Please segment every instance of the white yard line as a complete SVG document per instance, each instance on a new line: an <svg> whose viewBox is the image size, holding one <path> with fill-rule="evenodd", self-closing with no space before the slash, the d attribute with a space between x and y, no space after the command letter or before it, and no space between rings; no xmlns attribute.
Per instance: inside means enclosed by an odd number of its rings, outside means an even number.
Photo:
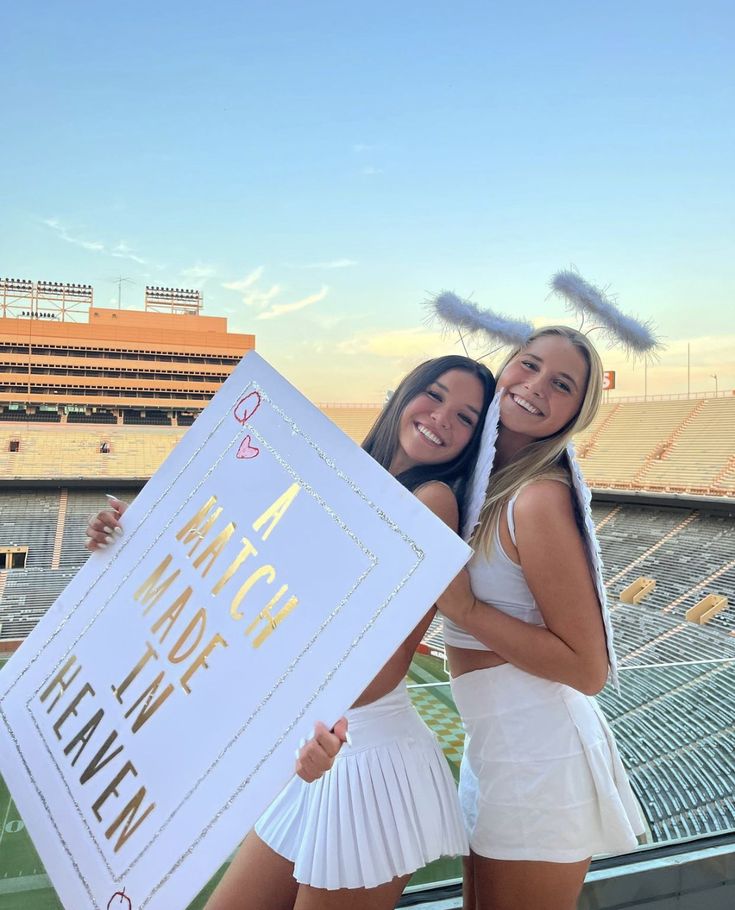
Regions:
<svg viewBox="0 0 735 910"><path fill-rule="evenodd" d="M0 846L4 836L6 823L13 800L9 793L9 801L6 809L5 816L3 820L2 827L0 827Z"/></svg>

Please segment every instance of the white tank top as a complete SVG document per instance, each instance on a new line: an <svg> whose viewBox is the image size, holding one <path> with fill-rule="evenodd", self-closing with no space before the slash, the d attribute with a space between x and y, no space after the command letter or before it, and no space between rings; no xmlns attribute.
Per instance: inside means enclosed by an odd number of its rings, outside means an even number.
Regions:
<svg viewBox="0 0 735 910"><path fill-rule="evenodd" d="M499 527L496 526L492 550L489 556L477 551L467 565L470 575L472 590L477 599L488 603L505 613L530 624L545 627L545 622L528 586L521 566L511 560L502 547L499 534ZM465 649L491 651L491 649L447 618L443 617L445 644ZM507 520L510 537L515 547L516 543L513 509L518 492L509 501L507 507Z"/></svg>

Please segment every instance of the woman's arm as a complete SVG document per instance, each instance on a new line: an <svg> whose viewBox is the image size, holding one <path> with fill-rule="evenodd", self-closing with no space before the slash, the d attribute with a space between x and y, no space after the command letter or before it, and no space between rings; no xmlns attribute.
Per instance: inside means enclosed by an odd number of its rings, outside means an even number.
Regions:
<svg viewBox="0 0 735 910"><path fill-rule="evenodd" d="M462 571L438 600L439 610L510 663L532 674L566 684L587 694L597 694L607 679L608 661L602 617L582 538L576 524L570 490L558 481L539 481L523 489L516 500L514 513L519 560L528 585L544 618L547 628L533 626L476 599L472 593L467 570Z"/></svg>
<svg viewBox="0 0 735 910"><path fill-rule="evenodd" d="M309 783L318 779L331 768L343 743L349 740L346 721L342 718L330 732L323 724L317 724L314 736L297 752L296 773ZM433 605L355 702L356 706L369 703L394 688L405 676L412 657L434 614L436 609ZM459 517L456 499L452 490L443 483L429 481L414 492L417 498L452 529L457 530Z"/></svg>
<svg viewBox="0 0 735 910"><path fill-rule="evenodd" d="M433 605L388 660L355 702L355 707L372 702L397 686L407 673L412 658L435 614L437 608ZM453 491L441 482L428 482L417 489L414 495L456 533L459 517L458 507Z"/></svg>
<svg viewBox="0 0 735 910"><path fill-rule="evenodd" d="M456 498L452 490L445 484L441 482L428 482L415 491L416 498L420 501L438 517L453 531L457 534L459 523L459 511ZM402 645L400 650L407 654L410 660L433 618L436 611L436 606L432 606Z"/></svg>

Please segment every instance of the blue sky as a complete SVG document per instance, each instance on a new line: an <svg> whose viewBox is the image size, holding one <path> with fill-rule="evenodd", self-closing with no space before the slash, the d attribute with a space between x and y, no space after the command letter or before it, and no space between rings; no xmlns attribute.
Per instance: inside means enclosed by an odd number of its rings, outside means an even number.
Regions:
<svg viewBox="0 0 735 910"><path fill-rule="evenodd" d="M615 291L623 309L655 320L669 347L648 374L649 394L686 391L686 343L692 345L692 389L735 388L733 125L735 69L731 59L735 18L732 2L516 2L229 3L132 2L116 7L88 2L42 3L32 0L5 12L0 271L5 276L92 283L99 306L118 300L114 278L123 276L123 305L141 307L145 283L203 288L206 313L228 316L232 329L255 332L261 353L311 397L319 401L378 400L417 359L454 348L424 325L420 301L445 287L502 311L548 321L564 313L546 294L550 274L573 263L584 276ZM610 352L603 359L618 370L621 394L643 393L643 369Z"/></svg>

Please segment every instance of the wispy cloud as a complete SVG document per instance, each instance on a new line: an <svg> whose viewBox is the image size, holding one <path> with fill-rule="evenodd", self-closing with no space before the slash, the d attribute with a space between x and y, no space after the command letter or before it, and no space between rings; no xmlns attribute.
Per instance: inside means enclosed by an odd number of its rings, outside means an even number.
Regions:
<svg viewBox="0 0 735 910"><path fill-rule="evenodd" d="M198 262L197 261L194 265L184 269L181 272L182 277L193 283L203 283L208 279L212 277L216 274L216 269L214 266Z"/></svg>
<svg viewBox="0 0 735 910"><path fill-rule="evenodd" d="M129 260L141 265L149 265L148 261L137 254L134 250L126 241L122 240L113 245L108 245L101 241L85 239L72 233L58 218L42 218L41 223L53 231L61 240L91 252L104 253L116 258Z"/></svg>
<svg viewBox="0 0 735 910"><path fill-rule="evenodd" d="M263 309L280 294L282 289L279 284L274 284L266 290L262 290L255 288L243 295L242 301L246 307Z"/></svg>
<svg viewBox="0 0 735 910"><path fill-rule="evenodd" d="M372 176L379 175L384 173L383 169L370 165L361 168L360 173L365 176Z"/></svg>
<svg viewBox="0 0 735 910"><path fill-rule="evenodd" d="M102 242L94 240L86 240L71 234L63 224L57 218L41 219L42 223L55 232L62 240L90 251L100 252L105 250L105 246Z"/></svg>
<svg viewBox="0 0 735 910"><path fill-rule="evenodd" d="M113 257L125 259L144 265L148 264L146 260L135 253L131 247L124 241L120 241L110 252Z"/></svg>
<svg viewBox="0 0 735 910"><path fill-rule="evenodd" d="M257 285L264 273L265 267L261 265L252 270L243 278L223 283L223 287L229 290L241 292L241 302L245 307L263 310L280 294L282 289L280 284L273 284L265 290Z"/></svg>
<svg viewBox="0 0 735 910"><path fill-rule="evenodd" d="M328 285L323 285L319 291L313 294L291 303L285 304L275 304L270 309L258 314L257 318L261 320L266 319L273 319L294 312L301 310L322 300L327 296L329 289Z"/></svg>
<svg viewBox="0 0 735 910"><path fill-rule="evenodd" d="M222 286L229 290L240 291L244 291L254 286L260 279L264 270L264 266L258 266L250 272L243 278L228 282L224 282Z"/></svg>
<svg viewBox="0 0 735 910"><path fill-rule="evenodd" d="M358 265L358 261L346 258L332 260L305 264L303 267L309 269L340 269L353 267Z"/></svg>

